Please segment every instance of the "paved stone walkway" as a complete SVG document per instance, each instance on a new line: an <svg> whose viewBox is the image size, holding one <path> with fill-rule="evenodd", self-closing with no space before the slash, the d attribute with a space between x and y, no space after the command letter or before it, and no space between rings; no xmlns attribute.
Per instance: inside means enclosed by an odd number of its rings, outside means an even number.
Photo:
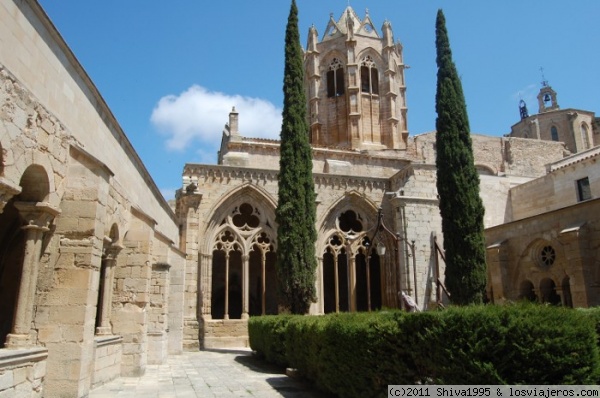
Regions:
<svg viewBox="0 0 600 398"><path fill-rule="evenodd" d="M130 398L134 397L155 398L221 397L284 397L331 398L315 390L307 382L286 376L281 369L272 366L253 356L250 350L244 349L196 351L176 356L170 356L166 364L160 365L148 365L143 377L119 378L91 391L88 398L112 398L117 397Z"/></svg>

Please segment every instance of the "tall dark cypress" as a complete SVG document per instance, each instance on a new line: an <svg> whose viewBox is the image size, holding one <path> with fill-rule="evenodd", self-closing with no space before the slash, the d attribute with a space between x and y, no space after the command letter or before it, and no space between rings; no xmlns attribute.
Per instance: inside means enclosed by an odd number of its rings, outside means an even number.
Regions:
<svg viewBox="0 0 600 398"><path fill-rule="evenodd" d="M483 223L484 209L479 193L479 177L475 167L469 123L462 85L453 61L443 12L439 9L436 22L437 76L436 109L437 185L439 197L446 262L445 283L453 303L462 305L482 302L485 296L486 275L484 225Z"/></svg>
<svg viewBox="0 0 600 398"><path fill-rule="evenodd" d="M307 313L311 302L316 301L315 275L316 269L315 243L317 234L315 229L316 211L314 184L312 173L312 151L308 137L308 126L306 116L306 100L304 86L303 52L300 43L298 28L298 13L296 3L292 0L285 39L284 101L280 151L280 170L278 180L278 206L276 210L276 220L278 224L278 242L277 265L279 282L282 295L283 303L292 313L299 314Z"/></svg>

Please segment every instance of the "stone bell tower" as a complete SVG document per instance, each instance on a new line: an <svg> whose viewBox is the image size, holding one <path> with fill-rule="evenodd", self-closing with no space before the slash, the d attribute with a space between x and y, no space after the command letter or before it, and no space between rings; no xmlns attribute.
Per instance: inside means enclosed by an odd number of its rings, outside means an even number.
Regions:
<svg viewBox="0 0 600 398"><path fill-rule="evenodd" d="M351 7L347 7L337 22L331 16L320 42L315 26L310 27L305 55L305 67L311 144L316 145L362 150L371 149L405 149L408 137L404 71L405 67L402 57L402 44L394 42L391 24L387 20L382 27L382 36L377 32L367 11L362 21Z"/></svg>

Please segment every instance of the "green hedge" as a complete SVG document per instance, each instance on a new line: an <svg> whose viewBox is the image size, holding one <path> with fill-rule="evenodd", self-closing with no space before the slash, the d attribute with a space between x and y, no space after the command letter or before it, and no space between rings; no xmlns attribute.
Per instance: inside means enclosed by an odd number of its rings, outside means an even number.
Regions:
<svg viewBox="0 0 600 398"><path fill-rule="evenodd" d="M282 366L287 366L287 362L285 350L285 341L288 322L292 319L293 315L267 315L258 317L251 317L248 322L249 343L253 350L263 357L269 362Z"/></svg>
<svg viewBox="0 0 600 398"><path fill-rule="evenodd" d="M349 313L321 316L274 316L251 318L249 322L250 343L252 348L271 362L296 368L320 388L344 397L386 396L386 385L391 384L411 384L424 383L447 384L596 384L600 382L600 360L596 328L600 329L600 310L583 311L536 305L513 305L509 306L480 306L451 308L440 312L408 313L385 311L373 313Z"/></svg>

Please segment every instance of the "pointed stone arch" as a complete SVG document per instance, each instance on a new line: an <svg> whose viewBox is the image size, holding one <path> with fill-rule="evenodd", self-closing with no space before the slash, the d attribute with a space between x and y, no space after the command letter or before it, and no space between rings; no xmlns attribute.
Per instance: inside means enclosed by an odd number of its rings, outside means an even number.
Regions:
<svg viewBox="0 0 600 398"><path fill-rule="evenodd" d="M276 282L275 263L277 247L276 235L275 210L276 203L268 193L253 185L247 184L230 191L211 209L199 254L200 262L199 266L202 316L206 322L215 319L245 319L251 315L259 315L265 313L275 313L277 309L276 296Z"/></svg>
<svg viewBox="0 0 600 398"><path fill-rule="evenodd" d="M367 57L371 57L375 65L381 72L385 72L385 63L383 58L381 54L373 47L366 47L357 54L356 59L359 63Z"/></svg>
<svg viewBox="0 0 600 398"><path fill-rule="evenodd" d="M370 224L374 225L377 220L377 211L378 207L376 203L357 191L353 190L346 193L335 200L321 215L317 221L318 231L319 237L323 237L327 235L327 231L332 229L335 225L337 217L343 212L350 209L361 212L366 217L366 221ZM322 251L322 238L318 240L317 252Z"/></svg>
<svg viewBox="0 0 600 398"><path fill-rule="evenodd" d="M205 213L211 216L206 221L207 228L204 232L204 246L199 249L207 254L211 249L211 243L215 236L215 234L225 217L229 216L232 209L245 203L250 202L257 205L260 209L260 222L268 225L275 235L277 226L275 222L275 209L277 205L276 200L265 190L252 184L244 184L228 192L218 201Z"/></svg>
<svg viewBox="0 0 600 398"><path fill-rule="evenodd" d="M318 276L319 306L321 312L326 313L331 312L365 310L380 308L382 304L381 294L383 281L379 258L377 254L369 251L370 243L369 239L377 222L377 207L372 201L357 192L353 191L345 194L330 206L319 221L319 228L317 246L317 252L319 257Z"/></svg>

